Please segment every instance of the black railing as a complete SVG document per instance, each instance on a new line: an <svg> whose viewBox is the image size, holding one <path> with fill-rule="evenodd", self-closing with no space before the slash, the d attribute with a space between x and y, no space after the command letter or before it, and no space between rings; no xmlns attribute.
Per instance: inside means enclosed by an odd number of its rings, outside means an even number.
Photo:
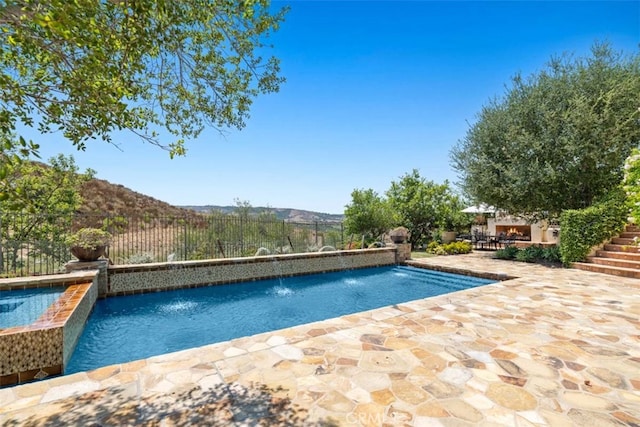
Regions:
<svg viewBox="0 0 640 427"><path fill-rule="evenodd" d="M82 227L96 227L110 232L113 236L107 253L112 264L130 264L252 256L259 251L263 254L312 252L326 245L342 248L344 237L342 222L291 222L269 218L242 217L232 215L195 213L181 217L175 216L157 216L145 215L137 217L113 216L89 216L57 217L49 215L0 215L0 275L7 277L58 273L64 271L64 264L73 259L65 242L67 236Z"/></svg>

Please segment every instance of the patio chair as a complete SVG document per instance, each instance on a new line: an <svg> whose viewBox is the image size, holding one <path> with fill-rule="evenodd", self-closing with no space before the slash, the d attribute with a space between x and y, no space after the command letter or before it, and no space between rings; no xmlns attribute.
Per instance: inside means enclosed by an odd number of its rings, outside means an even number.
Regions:
<svg viewBox="0 0 640 427"><path fill-rule="evenodd" d="M474 244L474 249L478 249L482 250L486 248L484 247L489 244L488 235L482 232L477 232L473 234L475 239Z"/></svg>
<svg viewBox="0 0 640 427"><path fill-rule="evenodd" d="M515 234L507 234L503 232L504 233L499 233L503 236L499 239L501 244L503 248L509 247L515 243Z"/></svg>

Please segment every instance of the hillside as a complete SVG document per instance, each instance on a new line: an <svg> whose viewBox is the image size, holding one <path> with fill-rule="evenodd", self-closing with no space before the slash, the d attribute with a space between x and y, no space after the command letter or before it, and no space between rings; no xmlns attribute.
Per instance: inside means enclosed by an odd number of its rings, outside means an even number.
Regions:
<svg viewBox="0 0 640 427"><path fill-rule="evenodd" d="M83 204L79 210L79 213L87 215L116 216L116 215L128 217L141 217L145 215L155 217L162 217L173 216L177 217L194 216L194 211L174 206L154 198L137 192L118 184L113 184L105 180L93 179L83 185L80 192L83 199Z"/></svg>
<svg viewBox="0 0 640 427"><path fill-rule="evenodd" d="M331 214L297 209L289 208L255 207L251 207L251 215L257 215L262 212L267 211L273 213L279 220L283 220L291 222L312 222L316 221L331 222L343 222L344 216L340 214ZM228 214L232 214L236 208L235 206L228 206L207 205L203 206L180 206L180 207L202 213L207 213L213 211L217 211Z"/></svg>
<svg viewBox="0 0 640 427"><path fill-rule="evenodd" d="M111 183L105 180L93 179L83 185L81 189L81 194L84 201L78 212L85 215L115 216L134 217L140 218L144 216L157 217L192 217L214 210L229 214L233 213L236 208L235 206L175 206L146 195L136 192L122 185ZM343 221L343 215L330 214L289 208L269 208L257 207L252 209L252 213L257 214L265 210L273 212L278 219L292 222Z"/></svg>

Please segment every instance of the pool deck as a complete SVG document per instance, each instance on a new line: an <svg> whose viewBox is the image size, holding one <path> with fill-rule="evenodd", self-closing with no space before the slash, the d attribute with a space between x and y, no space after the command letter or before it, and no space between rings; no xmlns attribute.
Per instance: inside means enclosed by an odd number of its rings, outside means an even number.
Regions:
<svg viewBox="0 0 640 427"><path fill-rule="evenodd" d="M519 277L496 284L216 344L0 390L0 426L119 425L226 425L507 426L640 426L640 281L571 269L554 268L492 259L485 252L470 255L426 258L413 261L420 264Z"/></svg>

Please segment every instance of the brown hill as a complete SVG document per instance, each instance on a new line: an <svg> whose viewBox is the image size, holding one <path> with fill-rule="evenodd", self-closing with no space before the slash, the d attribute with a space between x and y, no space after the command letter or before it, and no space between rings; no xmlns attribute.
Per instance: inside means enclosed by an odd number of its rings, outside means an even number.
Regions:
<svg viewBox="0 0 640 427"><path fill-rule="evenodd" d="M153 217L181 217L197 215L194 211L177 207L149 196L137 192L118 184L113 184L105 180L93 179L83 185L80 192L83 199L83 204L79 210L81 214L89 216L122 216L130 218L139 218L144 216Z"/></svg>
<svg viewBox="0 0 640 427"><path fill-rule="evenodd" d="M236 209L236 206L216 206L212 205L200 206L175 206L146 195L137 192L118 184L113 184L105 180L93 179L82 185L80 192L83 199L83 204L79 210L80 214L87 217L96 217L97 223L90 221L85 225L97 226L106 217L114 217L119 216L131 219L139 218L195 218L207 213L217 211L226 214L233 214ZM343 215L333 214L286 208L275 208L253 207L250 214L255 215L266 210L275 214L276 218L291 222L339 222L343 221Z"/></svg>

